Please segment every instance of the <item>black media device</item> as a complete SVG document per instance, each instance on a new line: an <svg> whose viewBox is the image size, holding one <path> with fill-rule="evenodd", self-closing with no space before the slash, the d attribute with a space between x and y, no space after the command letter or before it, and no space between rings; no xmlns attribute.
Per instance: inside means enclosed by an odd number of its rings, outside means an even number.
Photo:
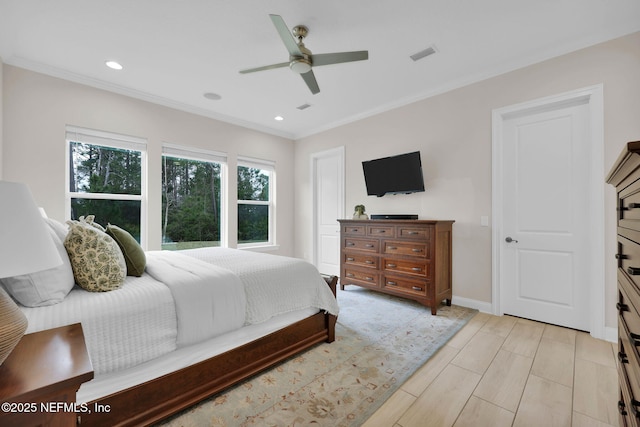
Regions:
<svg viewBox="0 0 640 427"><path fill-rule="evenodd" d="M371 217L372 220L380 219L391 220L417 220L419 215L415 214L372 214Z"/></svg>
<svg viewBox="0 0 640 427"><path fill-rule="evenodd" d="M420 151L409 153L377 159L362 162L364 175L367 189L367 194L381 197L387 194L405 194L425 191L421 162Z"/></svg>

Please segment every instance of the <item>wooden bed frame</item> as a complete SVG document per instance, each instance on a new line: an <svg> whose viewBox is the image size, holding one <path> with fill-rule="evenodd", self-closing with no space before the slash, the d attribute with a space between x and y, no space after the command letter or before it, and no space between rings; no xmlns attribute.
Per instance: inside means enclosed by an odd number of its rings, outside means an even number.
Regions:
<svg viewBox="0 0 640 427"><path fill-rule="evenodd" d="M329 343L335 341L335 324L338 317L320 312L316 314L256 340L206 360L133 387L123 390L89 403L89 408L93 409L95 404L104 405L108 412L94 412L78 415L78 425L97 426L144 426L152 424L177 413L292 356L324 341ZM335 296L338 277L334 276L323 276Z"/></svg>

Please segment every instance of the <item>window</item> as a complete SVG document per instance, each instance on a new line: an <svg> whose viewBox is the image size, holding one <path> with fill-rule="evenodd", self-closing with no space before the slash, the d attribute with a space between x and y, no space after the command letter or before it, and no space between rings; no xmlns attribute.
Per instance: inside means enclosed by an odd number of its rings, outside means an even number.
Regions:
<svg viewBox="0 0 640 427"><path fill-rule="evenodd" d="M146 141L139 138L68 126L66 132L69 170L67 192L67 218L76 219L82 216L95 215L95 221L103 225L110 223L125 229L144 246L145 188Z"/></svg>
<svg viewBox="0 0 640 427"><path fill-rule="evenodd" d="M274 203L273 190L275 186L275 170L273 162L246 158L238 158L237 182L238 196L238 246L250 246L274 245Z"/></svg>
<svg viewBox="0 0 640 427"><path fill-rule="evenodd" d="M223 182L226 158L224 154L191 149L165 144L163 148L162 167L162 249L174 250L213 246L221 246L224 231L223 220L222 192L224 188Z"/></svg>

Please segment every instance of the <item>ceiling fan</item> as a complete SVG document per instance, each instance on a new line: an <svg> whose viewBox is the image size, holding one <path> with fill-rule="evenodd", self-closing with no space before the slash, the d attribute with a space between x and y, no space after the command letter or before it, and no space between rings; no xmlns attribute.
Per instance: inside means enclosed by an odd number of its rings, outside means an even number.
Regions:
<svg viewBox="0 0 640 427"><path fill-rule="evenodd" d="M284 44L290 55L289 61L240 71L243 74L267 70L289 66L292 71L300 75L313 94L318 94L320 90L312 69L312 67L340 63L364 60L368 60L368 51L339 52L337 53L315 54L305 47L303 40L307 35L309 30L306 26L300 25L294 27L292 33L289 30L282 17L278 15L270 14L270 17Z"/></svg>

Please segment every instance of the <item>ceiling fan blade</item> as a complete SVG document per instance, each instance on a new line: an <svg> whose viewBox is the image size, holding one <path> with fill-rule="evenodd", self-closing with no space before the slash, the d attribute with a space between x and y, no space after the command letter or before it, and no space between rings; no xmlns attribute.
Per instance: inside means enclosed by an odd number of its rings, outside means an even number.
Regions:
<svg viewBox="0 0 640 427"><path fill-rule="evenodd" d="M279 68L286 67L290 65L290 63L288 62L284 62L282 63L274 64L265 66L248 69L238 71L240 72L238 73L244 74L261 71Z"/></svg>
<svg viewBox="0 0 640 427"><path fill-rule="evenodd" d="M352 52L329 53L325 54L316 54L312 55L311 60L313 66L319 66L340 63L357 61L364 60L368 60L368 51L354 51Z"/></svg>
<svg viewBox="0 0 640 427"><path fill-rule="evenodd" d="M306 73L300 74L312 93L312 94L316 94L320 92L320 90L314 74L313 71L309 71Z"/></svg>
<svg viewBox="0 0 640 427"><path fill-rule="evenodd" d="M283 19L280 15L271 14L269 15L285 46L291 56L304 56L300 49L295 39Z"/></svg>

